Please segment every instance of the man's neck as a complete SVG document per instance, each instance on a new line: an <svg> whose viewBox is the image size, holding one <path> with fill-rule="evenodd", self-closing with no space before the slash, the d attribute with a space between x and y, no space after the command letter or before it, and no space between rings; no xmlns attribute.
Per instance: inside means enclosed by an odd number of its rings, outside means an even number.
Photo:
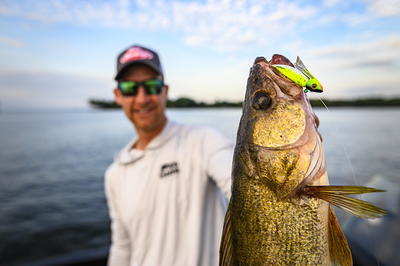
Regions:
<svg viewBox="0 0 400 266"><path fill-rule="evenodd" d="M164 128L167 122L166 119L163 124L161 126L154 130L150 131L137 131L138 136L138 140L135 143L133 147L136 149L140 150L144 150L152 140L160 134Z"/></svg>

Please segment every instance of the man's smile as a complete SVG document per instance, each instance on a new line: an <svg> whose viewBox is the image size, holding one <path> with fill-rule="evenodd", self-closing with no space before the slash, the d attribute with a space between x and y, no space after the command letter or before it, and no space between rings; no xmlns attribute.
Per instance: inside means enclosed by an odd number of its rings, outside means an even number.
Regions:
<svg viewBox="0 0 400 266"><path fill-rule="evenodd" d="M131 109L133 110L131 111L135 114L145 115L149 114L157 108L154 106L147 106L145 107Z"/></svg>

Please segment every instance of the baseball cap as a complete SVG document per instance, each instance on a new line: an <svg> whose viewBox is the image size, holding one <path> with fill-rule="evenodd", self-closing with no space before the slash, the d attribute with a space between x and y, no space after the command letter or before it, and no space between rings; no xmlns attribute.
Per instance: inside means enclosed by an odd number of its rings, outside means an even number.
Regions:
<svg viewBox="0 0 400 266"><path fill-rule="evenodd" d="M119 54L117 61L117 73L115 77L115 81L116 80L120 79L122 72L129 66L136 64L143 64L148 66L152 69L157 73L161 75L162 79L164 79L164 77L160 60L158 54L154 51L145 47L137 45L132 45Z"/></svg>

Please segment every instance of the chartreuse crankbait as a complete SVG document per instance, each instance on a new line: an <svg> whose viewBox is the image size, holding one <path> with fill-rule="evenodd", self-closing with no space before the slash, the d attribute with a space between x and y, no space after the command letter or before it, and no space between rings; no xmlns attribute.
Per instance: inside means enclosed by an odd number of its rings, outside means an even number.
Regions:
<svg viewBox="0 0 400 266"><path fill-rule="evenodd" d="M319 93L323 92L323 88L319 81L310 73L303 63L299 57L297 57L296 62L294 67L288 65L278 64L272 65L284 75L295 83L302 87L303 87L307 88L303 91L307 92L310 91Z"/></svg>

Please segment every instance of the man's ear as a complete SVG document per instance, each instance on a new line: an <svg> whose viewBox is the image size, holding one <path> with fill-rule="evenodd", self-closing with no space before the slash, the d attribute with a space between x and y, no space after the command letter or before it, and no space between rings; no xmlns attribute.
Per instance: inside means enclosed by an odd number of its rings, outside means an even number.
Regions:
<svg viewBox="0 0 400 266"><path fill-rule="evenodd" d="M118 88L115 88L113 91L115 99L115 102L119 105L121 106L121 97L122 97L121 93Z"/></svg>

